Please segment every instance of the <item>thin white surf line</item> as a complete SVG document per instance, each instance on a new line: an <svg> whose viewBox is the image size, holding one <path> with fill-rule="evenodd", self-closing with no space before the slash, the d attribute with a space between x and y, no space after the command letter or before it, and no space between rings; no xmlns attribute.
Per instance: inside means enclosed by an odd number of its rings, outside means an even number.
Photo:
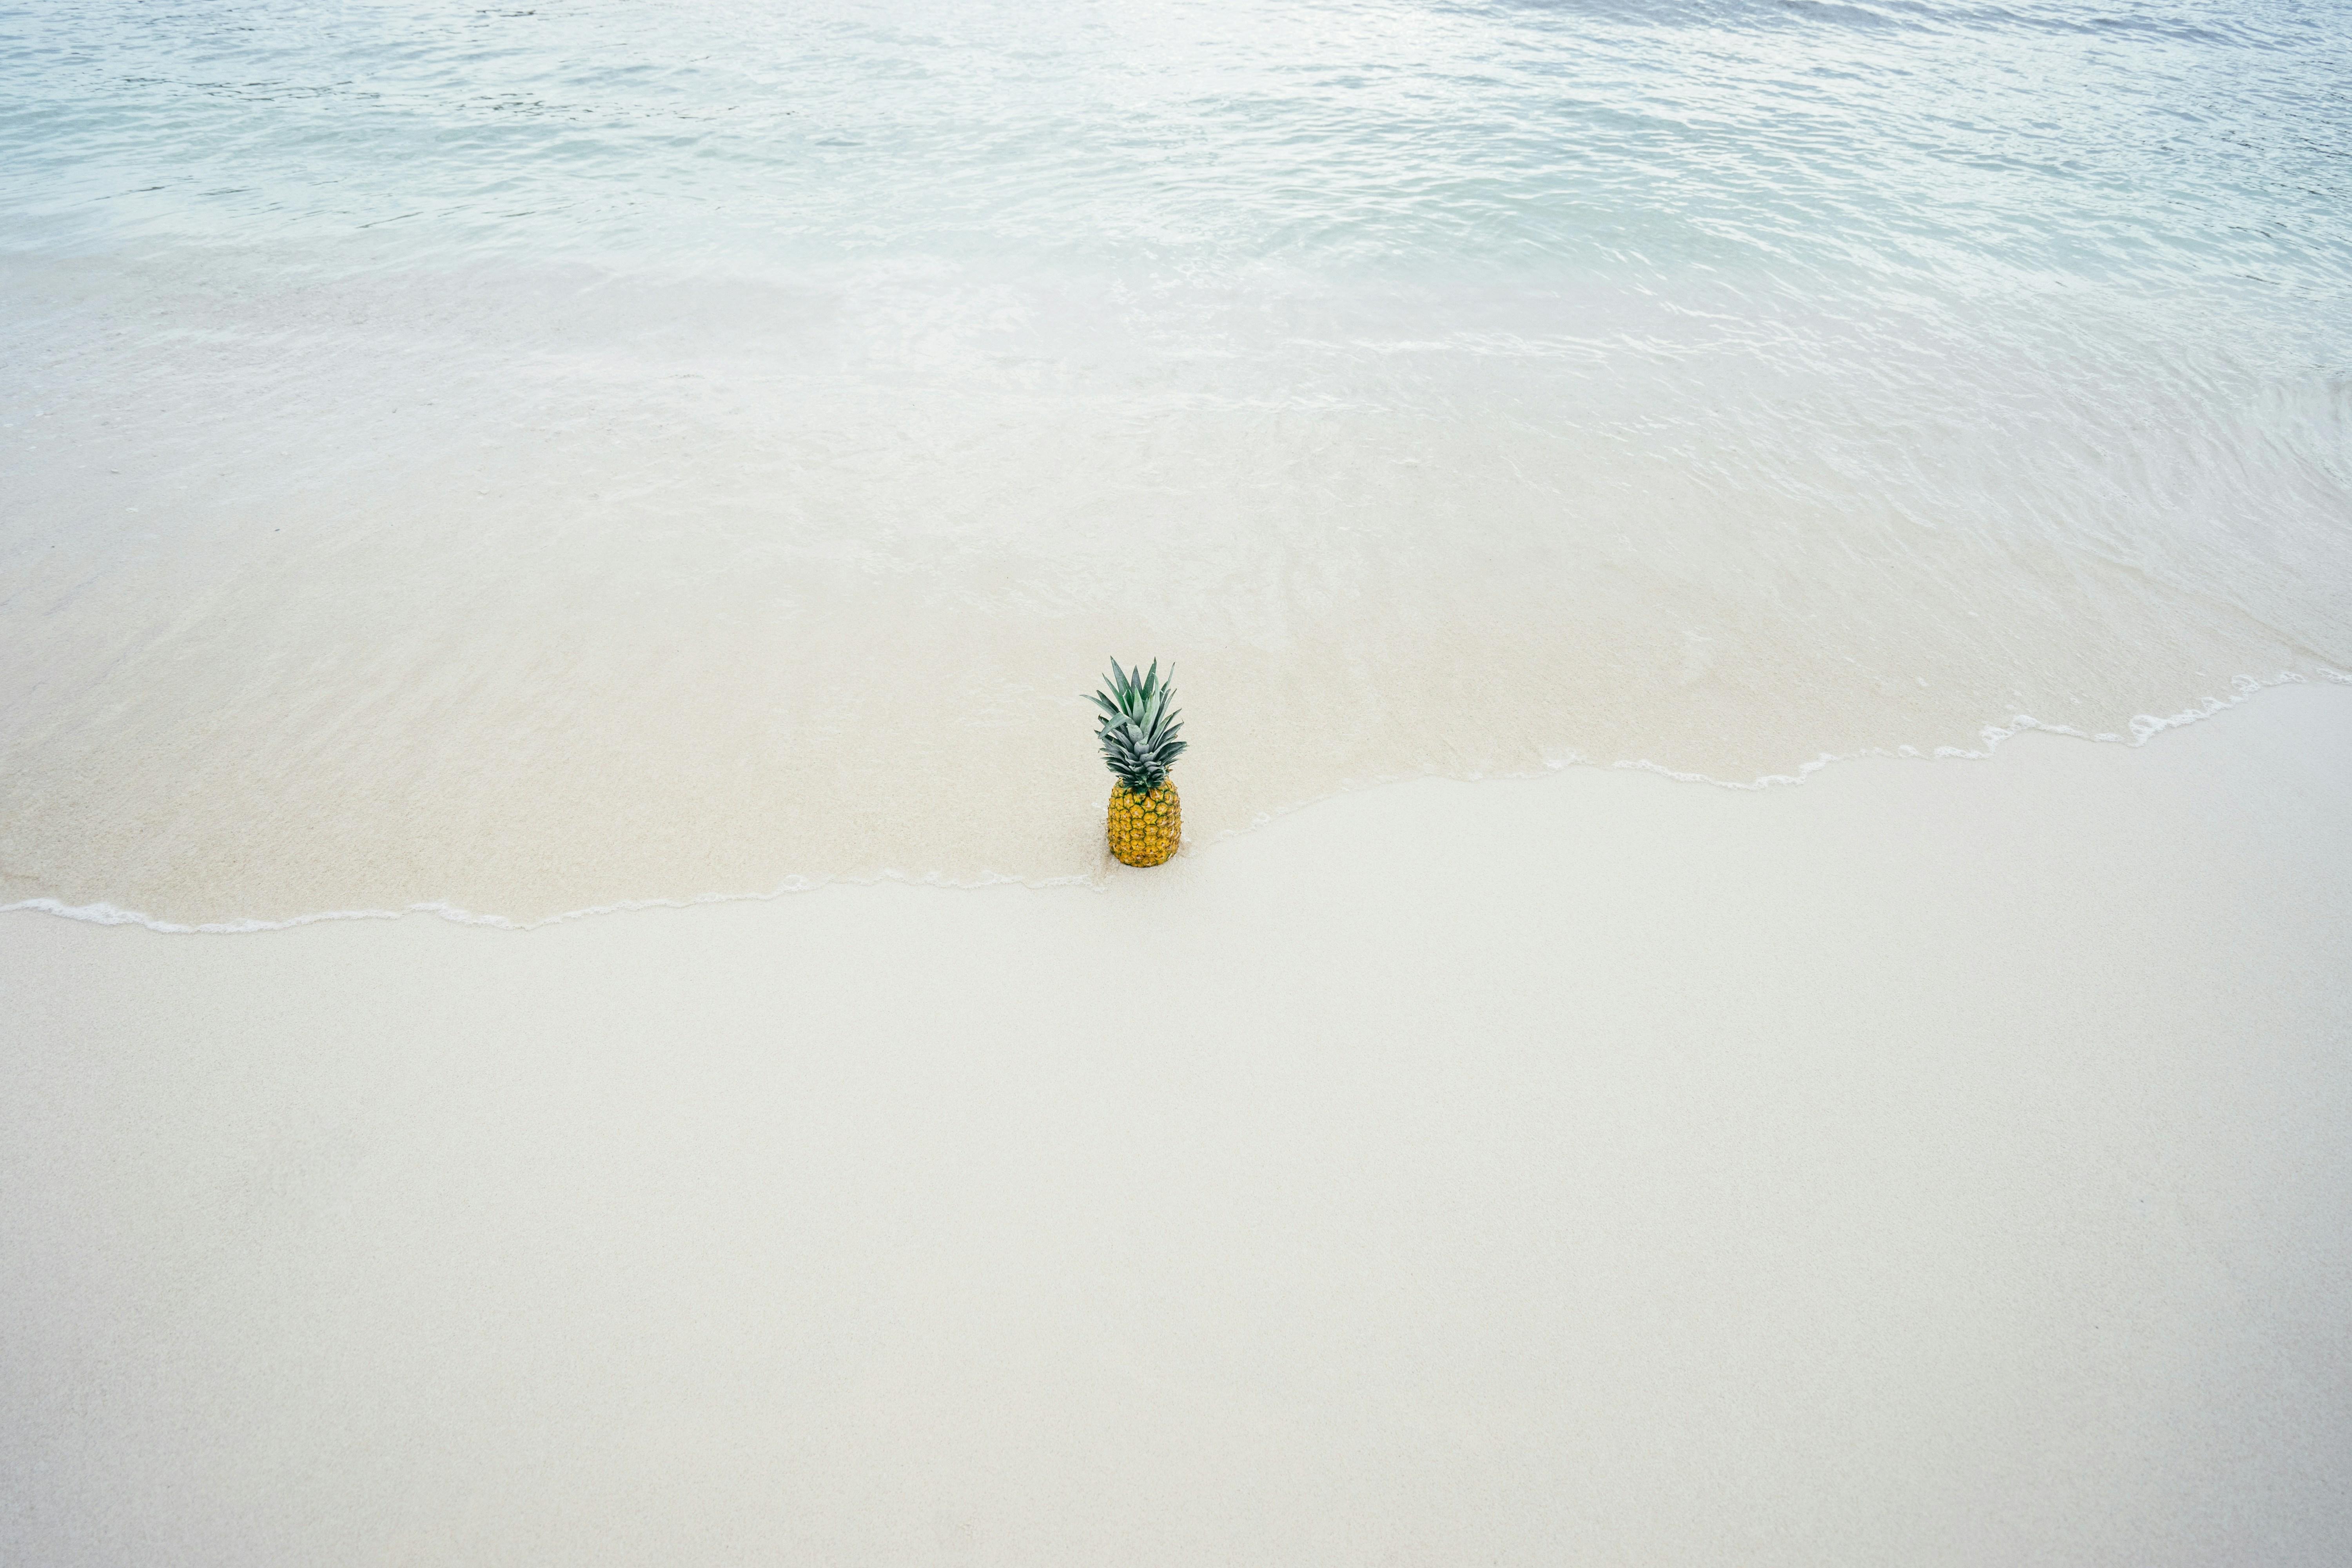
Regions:
<svg viewBox="0 0 2352 1568"><path fill-rule="evenodd" d="M1103 872L1034 879L991 873L966 881L940 875L885 871L870 876L792 877L768 891L711 892L682 898L650 898L589 906L529 921L475 911L443 900L423 901L402 908L325 910L273 921L252 919L192 924L170 921L106 902L69 905L55 898L39 897L0 905L0 913L37 912L101 925L135 925L166 935L242 935L337 921L394 920L421 913L466 925L522 932L588 918L652 909L685 909L719 903L771 900L835 886L868 887L890 884L965 890L1013 885L1035 889L1078 885L1104 892L1110 883ZM2158 734L2227 712L2263 690L2312 683L2312 677L2285 670L2268 681L2242 674L2231 679L2237 694L2166 717L2141 714L2129 721L2128 732L2088 732L2017 714L2006 726L1989 724L1981 731L1982 751L1953 746L1878 748L1818 756L1791 773L1767 774L1744 782L1673 769L1639 758L1600 763L1574 755L1549 760L1541 770L1458 773L1424 770L1350 781L1336 790L1257 815L1248 824L1185 844L1180 853L1188 857L1201 848L1255 831L1279 818L1349 794L1423 778L1447 778L1465 783L1538 778L1582 766L1647 772L1675 781L1750 792L1802 784L1833 763L1873 759L1990 761L2002 742L2030 731L2138 748ZM2352 686L2352 673L2315 664L2315 674L2321 681Z"/></svg>

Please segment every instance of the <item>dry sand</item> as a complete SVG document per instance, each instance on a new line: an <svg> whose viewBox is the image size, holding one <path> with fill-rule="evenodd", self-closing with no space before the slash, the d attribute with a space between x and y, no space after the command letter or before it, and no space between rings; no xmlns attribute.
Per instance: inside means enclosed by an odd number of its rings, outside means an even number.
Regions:
<svg viewBox="0 0 2352 1568"><path fill-rule="evenodd" d="M2283 689L2136 750L2028 734L1989 761L1841 764L1802 787L1747 794L1597 770L1518 783L1412 783L1337 799L1106 891L859 888L504 932L415 917L230 937L168 936L22 912L0 917L0 1559L21 1564L790 1564L2343 1563L2352 1543L2352 691Z"/></svg>

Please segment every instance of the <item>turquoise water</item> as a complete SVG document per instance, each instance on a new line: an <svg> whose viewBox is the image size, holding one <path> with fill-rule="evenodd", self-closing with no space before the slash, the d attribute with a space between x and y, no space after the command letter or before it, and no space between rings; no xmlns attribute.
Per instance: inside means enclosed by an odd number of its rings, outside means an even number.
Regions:
<svg viewBox="0 0 2352 1568"><path fill-rule="evenodd" d="M1381 280L1665 283L1719 274L1758 289L1962 296L2206 286L2263 296L2256 316L2341 302L2352 200L2352 20L2335 5L280 5L14 4L5 10L8 251L37 257L274 245L353 260L465 262L488 256L765 273L888 257L1118 270L1143 282L1255 282L1280 269Z"/></svg>
<svg viewBox="0 0 2352 1568"><path fill-rule="evenodd" d="M2352 664L2352 6L2068 5L647 5L0 4L0 458L10 500L0 521L0 892L201 923L436 903L503 918L882 874L954 882L1098 878L1099 795L1079 696L1108 653L1177 660L1197 742L1182 779L1195 842L1374 778L1622 762L1740 784L1863 752L1978 751L2022 721L2128 739L2269 682Z"/></svg>

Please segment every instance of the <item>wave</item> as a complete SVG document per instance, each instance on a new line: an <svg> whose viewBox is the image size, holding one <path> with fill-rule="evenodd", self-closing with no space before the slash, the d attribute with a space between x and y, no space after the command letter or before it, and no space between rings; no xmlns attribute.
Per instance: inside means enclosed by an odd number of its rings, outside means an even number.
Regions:
<svg viewBox="0 0 2352 1568"><path fill-rule="evenodd" d="M70 905L54 898L31 898L0 905L0 913L35 911L101 925L137 925L161 933L237 935L292 929L326 921L394 920L423 914L466 925L524 931L598 917L656 909L684 909L725 902L765 901L829 887L898 885L962 890L1013 885L1036 889L1076 886L1104 892L1111 886L1107 866L1101 874L1041 878L991 875L966 880L895 870L866 877L794 878L764 891L709 891L688 896L633 899L521 920L433 900L397 909L329 910L276 919L244 918L188 924L101 902ZM1790 772L1769 773L1746 781L1716 779L1633 758L1599 764L1563 760L1547 764L1546 774L1582 765L1649 772L1674 781L1749 792L1801 784L1832 764L1865 760L1991 760L2002 742L2030 731L2138 748L2165 731L2212 718L2272 687L2306 683L2306 677L2284 671L2268 682L2241 676L2235 695L2168 716L2140 715L2122 732L2089 733L2021 715L1982 730L1980 748L1895 746L1813 758ZM1209 840L1189 837L1180 853L1190 856L1323 803L1309 799L1263 814L1244 827L1227 827ZM1447 775L1426 772L1363 782L1356 790L1427 777L1453 777L1473 783L1486 774ZM2316 674L2323 680L2352 686L2352 673L2322 668ZM1541 776L1531 773L1498 775L1514 779Z"/></svg>

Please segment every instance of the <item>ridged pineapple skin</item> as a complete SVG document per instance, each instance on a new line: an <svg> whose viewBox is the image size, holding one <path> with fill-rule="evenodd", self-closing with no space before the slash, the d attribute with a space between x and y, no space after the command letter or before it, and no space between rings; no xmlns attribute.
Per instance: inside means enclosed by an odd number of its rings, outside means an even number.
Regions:
<svg viewBox="0 0 2352 1568"><path fill-rule="evenodd" d="M1160 866L1175 853L1181 836L1181 803L1172 780L1146 794L1138 794L1123 782L1114 785L1108 813L1108 837L1112 855L1126 866L1143 868Z"/></svg>

